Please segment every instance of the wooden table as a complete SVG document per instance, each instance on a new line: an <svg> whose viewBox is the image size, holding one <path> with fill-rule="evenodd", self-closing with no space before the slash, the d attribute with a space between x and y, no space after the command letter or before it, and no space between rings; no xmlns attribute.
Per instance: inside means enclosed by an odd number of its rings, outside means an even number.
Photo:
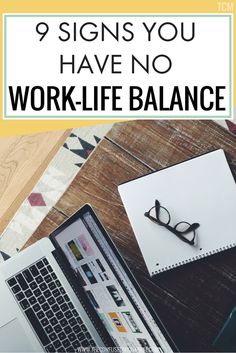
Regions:
<svg viewBox="0 0 236 353"><path fill-rule="evenodd" d="M49 163L55 155L70 133L68 129L67 131L56 131L18 136L6 137L0 137L0 235L1 235L21 205L28 196L40 178Z"/></svg>
<svg viewBox="0 0 236 353"><path fill-rule="evenodd" d="M135 121L116 124L91 156L55 207L44 220L27 245L48 234L86 202L91 203L96 211L136 277L147 296L179 347L180 351L212 351L212 342L231 310L236 304L236 249L232 249L158 275L152 281L148 274L117 190L117 184L150 172L218 148L223 148L227 154L234 176L236 176L236 139L213 122L205 121Z"/></svg>

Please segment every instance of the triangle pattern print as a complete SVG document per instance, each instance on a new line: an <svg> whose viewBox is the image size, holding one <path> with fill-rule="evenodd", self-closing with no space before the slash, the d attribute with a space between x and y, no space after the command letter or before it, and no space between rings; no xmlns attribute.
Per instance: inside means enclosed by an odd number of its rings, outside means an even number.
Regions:
<svg viewBox="0 0 236 353"><path fill-rule="evenodd" d="M226 123L230 132L236 135L236 124L228 120L226 120Z"/></svg>
<svg viewBox="0 0 236 353"><path fill-rule="evenodd" d="M83 164L84 160L85 162L89 156L95 148L96 146L101 140L102 139L95 135L93 135L94 142L92 143L87 140L84 139L75 133L77 132L75 131L70 134L63 146L65 148L80 158L77 163L74 163L74 165L80 168Z"/></svg>
<svg viewBox="0 0 236 353"><path fill-rule="evenodd" d="M33 207L34 206L46 206L46 204L41 193L37 193L33 192L29 195L28 200L29 201L31 206Z"/></svg>
<svg viewBox="0 0 236 353"><path fill-rule="evenodd" d="M79 171L91 153L110 129L113 126L108 124L73 129L70 135L48 166L44 173L29 195L19 208L11 221L5 229L0 238L0 262L4 261L18 252L32 235L39 225L47 215L50 210L56 203L65 191Z"/></svg>
<svg viewBox="0 0 236 353"><path fill-rule="evenodd" d="M76 145L74 144L78 143L78 147L83 147L77 149L72 147L72 148L69 147L72 143L71 144L72 141L67 141L64 145L64 147L68 149L72 152L86 160L87 158L91 153L95 147L96 146L94 146L82 139L78 137L75 141L73 141L73 145ZM74 140L74 137L73 138Z"/></svg>

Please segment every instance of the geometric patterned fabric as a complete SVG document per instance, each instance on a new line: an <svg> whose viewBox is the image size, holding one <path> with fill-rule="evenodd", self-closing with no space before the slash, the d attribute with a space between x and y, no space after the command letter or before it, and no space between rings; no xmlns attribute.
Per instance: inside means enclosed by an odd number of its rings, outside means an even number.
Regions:
<svg viewBox="0 0 236 353"><path fill-rule="evenodd" d="M0 238L0 262L6 260L22 248L27 241L60 198L68 187L82 166L101 140L107 133L110 129L112 125L107 124L88 127L77 128L73 129L71 133L48 166L38 182L30 194L19 208L11 221L3 232Z"/></svg>

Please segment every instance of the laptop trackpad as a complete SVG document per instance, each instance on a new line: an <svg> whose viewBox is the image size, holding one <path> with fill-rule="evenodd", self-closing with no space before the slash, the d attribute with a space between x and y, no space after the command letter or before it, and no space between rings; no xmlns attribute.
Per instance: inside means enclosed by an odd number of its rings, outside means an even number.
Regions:
<svg viewBox="0 0 236 353"><path fill-rule="evenodd" d="M35 350L27 338L24 331L17 318L0 327L0 340L1 344L0 348L0 352L31 352Z"/></svg>

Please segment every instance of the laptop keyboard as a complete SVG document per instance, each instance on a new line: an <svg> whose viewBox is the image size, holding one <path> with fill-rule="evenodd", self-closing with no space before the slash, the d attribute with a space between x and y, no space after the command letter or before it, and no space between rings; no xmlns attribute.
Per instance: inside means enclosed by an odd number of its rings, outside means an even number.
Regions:
<svg viewBox="0 0 236 353"><path fill-rule="evenodd" d="M47 352L75 352L82 348L90 349L89 348L97 347L95 343L74 306L46 258L42 258L41 260L25 269L7 281L8 284L13 294L36 333L43 346Z"/></svg>

